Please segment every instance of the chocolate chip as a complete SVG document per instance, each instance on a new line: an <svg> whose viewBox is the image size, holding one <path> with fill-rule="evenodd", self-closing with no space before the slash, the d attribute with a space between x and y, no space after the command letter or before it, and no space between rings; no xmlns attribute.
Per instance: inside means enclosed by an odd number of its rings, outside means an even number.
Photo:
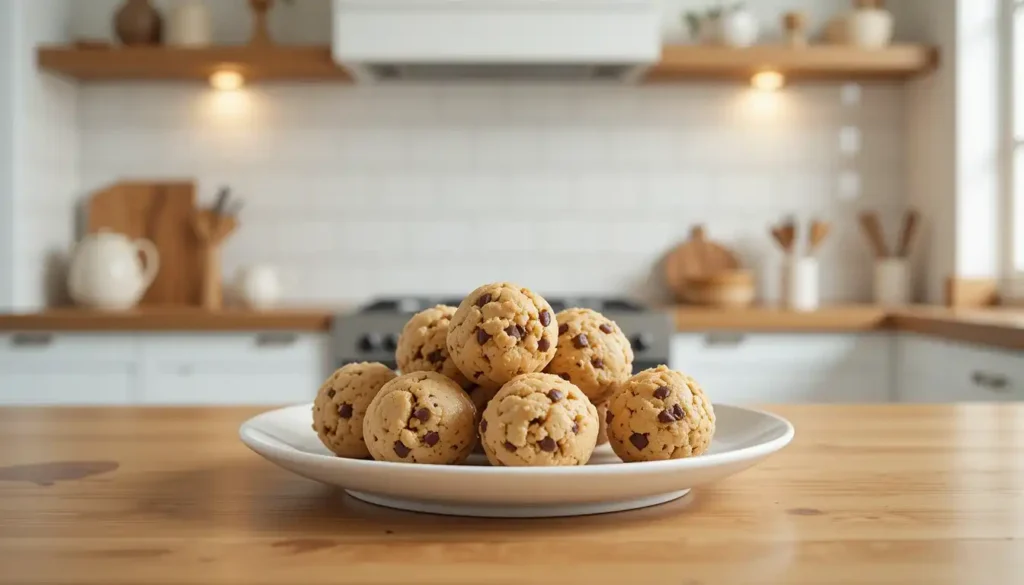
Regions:
<svg viewBox="0 0 1024 585"><path fill-rule="evenodd" d="M545 420L541 417L531 419L530 424L536 425L539 425L543 423L544 421Z"/></svg>
<svg viewBox="0 0 1024 585"><path fill-rule="evenodd" d="M425 408L421 408L416 410L413 414L414 417L422 422L426 422L430 417L430 411Z"/></svg>
<svg viewBox="0 0 1024 585"><path fill-rule="evenodd" d="M564 396L562 391L555 389L551 389L547 394L550 400L554 402L561 400Z"/></svg>
<svg viewBox="0 0 1024 585"><path fill-rule="evenodd" d="M664 399L668 397L670 393L670 388L666 386L660 386L654 391L653 396L659 399Z"/></svg>
<svg viewBox="0 0 1024 585"><path fill-rule="evenodd" d="M604 367L604 363L602 359L594 357L591 361L592 366L597 369L603 369Z"/></svg>
<svg viewBox="0 0 1024 585"><path fill-rule="evenodd" d="M329 398L333 398L336 394L336 391L333 389L329 389L327 393L327 394Z"/></svg>
<svg viewBox="0 0 1024 585"><path fill-rule="evenodd" d="M353 405L346 403L339 405L338 413L340 417L347 419L352 417L353 413Z"/></svg>
<svg viewBox="0 0 1024 585"><path fill-rule="evenodd" d="M642 450L646 448L649 443L647 435L638 433L632 433L629 439L630 443L638 450Z"/></svg>
<svg viewBox="0 0 1024 585"><path fill-rule="evenodd" d="M513 338L520 339L524 336L525 330L519 325L514 324L510 325L504 330L506 334Z"/></svg>
<svg viewBox="0 0 1024 585"><path fill-rule="evenodd" d="M559 377L567 381L571 381L570 375L567 373L560 373L562 374L558 374Z"/></svg>
<svg viewBox="0 0 1024 585"><path fill-rule="evenodd" d="M488 303L492 301L492 294L486 293L479 297L476 302L476 307L482 307Z"/></svg>
<svg viewBox="0 0 1024 585"><path fill-rule="evenodd" d="M394 451L399 457L404 458L412 451L400 441L396 441L394 444Z"/></svg>
<svg viewBox="0 0 1024 585"><path fill-rule="evenodd" d="M432 431L426 434L423 439L424 443L428 446L434 446L439 442L440 438L439 433L434 431Z"/></svg>
<svg viewBox="0 0 1024 585"><path fill-rule="evenodd" d="M413 357L414 359L418 360L423 358L422 349L423 348L419 348L416 352Z"/></svg>
<svg viewBox="0 0 1024 585"><path fill-rule="evenodd" d="M573 338L573 344L577 349L581 349L588 346L589 344L586 334L581 333Z"/></svg>
<svg viewBox="0 0 1024 585"><path fill-rule="evenodd" d="M551 322L551 314L546 310L544 310L539 313L539 321L543 327L547 327Z"/></svg>
<svg viewBox="0 0 1024 585"><path fill-rule="evenodd" d="M554 439L550 437L546 437L539 442L539 446L543 451L548 452L554 452L557 448L557 444Z"/></svg>
<svg viewBox="0 0 1024 585"><path fill-rule="evenodd" d="M475 372L473 377L475 378L479 378L483 376L484 374L484 372L480 371L476 371L478 372Z"/></svg>
<svg viewBox="0 0 1024 585"><path fill-rule="evenodd" d="M676 404L672 410L677 420L681 420L685 417L685 413L679 404Z"/></svg>
<svg viewBox="0 0 1024 585"><path fill-rule="evenodd" d="M445 359L444 353L440 350L436 350L427 355L427 359L432 363L439 363L444 361Z"/></svg>
<svg viewBox="0 0 1024 585"><path fill-rule="evenodd" d="M674 422L677 420L673 413L668 410L662 410L659 414L657 418L659 422L664 423L669 423Z"/></svg>
<svg viewBox="0 0 1024 585"><path fill-rule="evenodd" d="M606 412L606 421L605 419L606 424L610 424L612 421L614 417L613 413L609 410L607 411Z"/></svg>
<svg viewBox="0 0 1024 585"><path fill-rule="evenodd" d="M478 344L482 345L486 343L492 336L482 329L478 328L476 331L476 337Z"/></svg>
<svg viewBox="0 0 1024 585"><path fill-rule="evenodd" d="M569 328L569 324L560 324L558 332L560 336L563 335L568 332Z"/></svg>
<svg viewBox="0 0 1024 585"><path fill-rule="evenodd" d="M613 327L609 324L605 323L601 324L599 328L603 333L610 334L614 331Z"/></svg>
<svg viewBox="0 0 1024 585"><path fill-rule="evenodd" d="M516 445L515 445L510 442L506 441L504 444L505 449L511 452L513 452L517 449Z"/></svg>
<svg viewBox="0 0 1024 585"><path fill-rule="evenodd" d="M542 337L542 338L538 340L538 351L547 351L550 347L550 343L547 339Z"/></svg>
<svg viewBox="0 0 1024 585"><path fill-rule="evenodd" d="M488 427L488 423L486 419L483 419L480 424L480 428L481 432L486 432L486 431Z"/></svg>
<svg viewBox="0 0 1024 585"><path fill-rule="evenodd" d="M571 429L574 434L578 434L579 430L579 423L575 421Z"/></svg>

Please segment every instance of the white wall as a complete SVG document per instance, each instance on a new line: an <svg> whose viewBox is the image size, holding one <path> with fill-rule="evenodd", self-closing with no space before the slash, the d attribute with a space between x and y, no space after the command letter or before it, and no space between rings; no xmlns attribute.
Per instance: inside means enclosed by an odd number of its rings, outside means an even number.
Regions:
<svg viewBox="0 0 1024 585"><path fill-rule="evenodd" d="M896 87L865 87L860 104L843 105L839 85L793 87L767 103L740 86L592 87L494 84L489 86L349 87L330 85L280 85L252 87L242 96L218 96L198 86L114 84L83 87L79 107L81 186L88 192L121 177L197 177L207 199L220 184L231 184L246 201L241 230L226 245L225 269L253 262L271 262L283 268L289 300L300 302L358 300L374 294L461 291L487 279L510 278L553 293L585 292L659 294L651 275L661 255L697 222L707 223L711 236L736 246L746 261L771 273L778 257L768 237L768 224L791 212L837 221L836 232L823 251L823 295L830 300L865 300L870 292L870 259L853 217L860 207L877 207L892 224L904 207L903 89ZM283 39L326 42L325 2L300 2L299 7L278 9L276 23ZM217 9L218 39L240 42L248 32L243 3L209 3ZM111 2L76 3L79 35L107 34ZM754 7L775 27L780 10L806 6L817 22L847 2L759 2ZM859 173L863 195L857 200L843 200L836 184L842 170ZM862 153L851 158L839 152L839 132L846 126L859 128ZM290 10L302 15L295 22L318 22L308 29L286 22Z"/></svg>
<svg viewBox="0 0 1024 585"><path fill-rule="evenodd" d="M72 243L78 182L77 87L70 82L36 71L35 50L40 43L67 43L69 7L64 0L16 0L7 3L15 33L10 55L12 115L12 156L8 156L14 170L13 188L7 198L15 217L13 233L13 291L8 305L15 310L30 310L60 300L62 288L62 258Z"/></svg>

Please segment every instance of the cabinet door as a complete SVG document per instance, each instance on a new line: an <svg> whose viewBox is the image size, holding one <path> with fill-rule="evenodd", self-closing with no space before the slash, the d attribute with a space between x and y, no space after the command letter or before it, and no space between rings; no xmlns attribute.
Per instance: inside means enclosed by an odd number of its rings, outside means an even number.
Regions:
<svg viewBox="0 0 1024 585"><path fill-rule="evenodd" d="M40 333L0 335L0 403L11 405L41 405L52 404L85 405L127 404L133 401L137 375L137 344L132 336L122 336Z"/></svg>
<svg viewBox="0 0 1024 585"><path fill-rule="evenodd" d="M326 369L327 335L267 333L197 336L193 335L155 336L144 341L144 368L143 401L148 404L243 404L264 405L297 403L311 401L328 373Z"/></svg>
<svg viewBox="0 0 1024 585"><path fill-rule="evenodd" d="M898 343L898 394L902 402L998 402L1020 400L1024 399L1024 357L1021 353L910 334L901 334Z"/></svg>
<svg viewBox="0 0 1024 585"><path fill-rule="evenodd" d="M673 342L671 365L693 376L705 389L715 402L736 404L797 403L868 403L887 402L891 400L891 340L887 335L865 334L756 334L710 333L677 335Z"/></svg>

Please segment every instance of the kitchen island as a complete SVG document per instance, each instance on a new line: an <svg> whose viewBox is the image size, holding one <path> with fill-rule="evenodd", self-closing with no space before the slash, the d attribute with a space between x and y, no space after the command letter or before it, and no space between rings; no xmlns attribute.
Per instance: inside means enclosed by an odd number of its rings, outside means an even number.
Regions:
<svg viewBox="0 0 1024 585"><path fill-rule="evenodd" d="M1019 583L1024 561L1024 404L789 406L767 408L790 419L797 428L792 445L756 467L671 503L633 512L577 518L533 520L491 520L420 515L375 507L352 499L338 489L295 476L268 463L246 449L237 438L237 426L259 408L62 408L0 409L0 583L24 585L39 583L242 583L247 584L388 583L627 583L946 584Z"/></svg>

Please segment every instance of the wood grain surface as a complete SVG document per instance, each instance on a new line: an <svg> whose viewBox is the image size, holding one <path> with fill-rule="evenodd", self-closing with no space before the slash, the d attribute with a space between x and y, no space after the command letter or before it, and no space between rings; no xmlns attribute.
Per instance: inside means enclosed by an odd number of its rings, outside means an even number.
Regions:
<svg viewBox="0 0 1024 585"><path fill-rule="evenodd" d="M950 406L801 406L768 408L790 419L797 428L795 442L760 465L672 503L634 512L566 519L512 520L451 518L392 511L356 501L337 489L292 475L249 452L237 438L237 426L256 409L0 409L0 584L293 584L348 583L391 584L662 583L685 584L774 583L792 585L1019 584L1024 565L1024 405L971 405Z"/></svg>

